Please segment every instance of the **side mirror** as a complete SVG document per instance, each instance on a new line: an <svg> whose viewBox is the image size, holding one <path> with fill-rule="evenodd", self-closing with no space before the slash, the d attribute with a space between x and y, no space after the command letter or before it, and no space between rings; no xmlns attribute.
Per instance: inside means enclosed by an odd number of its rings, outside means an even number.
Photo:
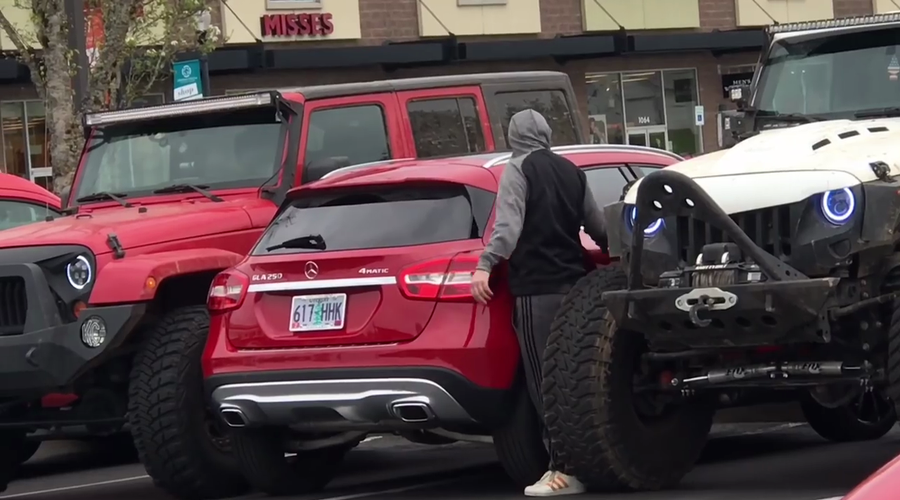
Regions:
<svg viewBox="0 0 900 500"><path fill-rule="evenodd" d="M751 93L750 87L746 85L739 85L730 89L730 100L736 104L738 109L745 109L749 104Z"/></svg>

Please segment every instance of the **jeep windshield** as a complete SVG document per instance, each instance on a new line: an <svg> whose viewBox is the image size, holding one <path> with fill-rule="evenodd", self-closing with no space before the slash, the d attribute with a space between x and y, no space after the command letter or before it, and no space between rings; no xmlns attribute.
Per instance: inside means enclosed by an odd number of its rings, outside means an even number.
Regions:
<svg viewBox="0 0 900 500"><path fill-rule="evenodd" d="M112 201L111 194L118 198L132 199L141 196L160 196L173 192L196 193L196 188L211 190L258 187L276 175L282 161L283 141L287 133L286 125L275 121L273 110L269 109L231 110L226 113L202 114L106 126L95 130L90 139L74 197L82 202Z"/></svg>
<svg viewBox="0 0 900 500"><path fill-rule="evenodd" d="M836 119L875 118L881 116L898 116L890 111L900 106L900 26L895 25L888 28L857 30L853 32L819 32L778 35L763 63L753 104L759 121L800 124L819 119Z"/></svg>

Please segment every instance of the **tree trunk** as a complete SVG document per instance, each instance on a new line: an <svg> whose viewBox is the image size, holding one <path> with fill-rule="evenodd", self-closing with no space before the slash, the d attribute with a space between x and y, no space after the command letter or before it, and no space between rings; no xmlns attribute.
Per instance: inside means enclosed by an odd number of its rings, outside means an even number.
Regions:
<svg viewBox="0 0 900 500"><path fill-rule="evenodd" d="M50 158L53 168L54 190L58 193L70 185L78 163L83 140L79 125L80 115L75 102L71 67L69 63L67 24L64 10L60 9L47 15L47 29L45 33L49 45L44 50L46 101L47 116L50 138Z"/></svg>

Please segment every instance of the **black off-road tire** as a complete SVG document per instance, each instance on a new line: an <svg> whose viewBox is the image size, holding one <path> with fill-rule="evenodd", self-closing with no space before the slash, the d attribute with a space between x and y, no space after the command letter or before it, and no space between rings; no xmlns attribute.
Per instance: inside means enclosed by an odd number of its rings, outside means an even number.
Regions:
<svg viewBox="0 0 900 500"><path fill-rule="evenodd" d="M139 457L155 484L173 496L187 500L204 500L237 496L246 491L248 485L241 475L226 436L217 447L211 437L203 387L201 360L209 328L209 317L205 306L190 306L175 309L165 314L148 334L146 341L135 356L130 380L128 416L130 428Z"/></svg>
<svg viewBox="0 0 900 500"><path fill-rule="evenodd" d="M6 491L8 485L14 478L23 462L22 457L26 455L28 443L23 432L8 430L0 431L0 492Z"/></svg>
<svg viewBox="0 0 900 500"><path fill-rule="evenodd" d="M805 417L811 428L824 438L836 442L848 442L877 440L887 434L897 422L896 410L891 402L885 402L885 410L889 408L891 412L886 412L883 418L873 422L866 422L861 420L850 404L834 408L829 408L821 405L810 397L804 397L801 401L801 408Z"/></svg>
<svg viewBox="0 0 900 500"><path fill-rule="evenodd" d="M620 267L614 264L594 271L577 283L564 300L554 322L544 358L544 377L543 394L546 422L553 449L566 473L575 475L592 490L652 490L673 487L691 470L701 453L711 428L714 410L710 404L702 403L683 405L652 421L640 419L634 407L632 391L635 362L646 344L643 336L637 332L617 331L615 323L600 302L602 292L626 288L627 280Z"/></svg>
<svg viewBox="0 0 900 500"><path fill-rule="evenodd" d="M895 412L900 416L900 299L895 299L891 305L890 321L888 327L888 337L887 374L888 380L887 395L895 407Z"/></svg>
<svg viewBox="0 0 900 500"><path fill-rule="evenodd" d="M544 438L545 434L543 425L528 394L527 390L523 387L520 391L514 408L508 421L493 432L493 442L499 461L507 474L517 486L524 488L537 482L546 471L550 462L550 458Z"/></svg>
<svg viewBox="0 0 900 500"><path fill-rule="evenodd" d="M286 458L280 435L277 431L266 429L261 430L242 430L232 434L232 446L242 473L254 488L271 496L287 496L314 493L324 488L332 479L338 470L346 454L354 446L344 445L309 451L300 452L290 458Z"/></svg>

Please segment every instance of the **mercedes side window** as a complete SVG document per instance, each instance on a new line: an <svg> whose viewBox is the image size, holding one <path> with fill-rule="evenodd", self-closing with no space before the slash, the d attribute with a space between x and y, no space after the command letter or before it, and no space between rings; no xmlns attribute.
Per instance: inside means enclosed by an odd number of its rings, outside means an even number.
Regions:
<svg viewBox="0 0 900 500"><path fill-rule="evenodd" d="M449 98L414 100L406 104L414 140L417 156L423 158L469 154L485 151L484 138L475 100L469 97L454 97Z"/></svg>
<svg viewBox="0 0 900 500"><path fill-rule="evenodd" d="M341 166L389 160L391 156L386 123L383 110L380 105L371 104L315 110L310 116L307 137L303 183L317 180L330 171Z"/></svg>
<svg viewBox="0 0 900 500"><path fill-rule="evenodd" d="M613 165L609 166L593 167L585 170L586 178L597 205L601 208L619 200L628 181L620 168L623 165Z"/></svg>
<svg viewBox="0 0 900 500"><path fill-rule="evenodd" d="M579 144L575 121L567 102L565 93L559 90L542 90L540 91L524 91L502 92L497 93L495 97L505 114L500 118L504 137L508 137L508 128L511 117L517 112L527 109L533 109L543 115L552 129L552 146Z"/></svg>

